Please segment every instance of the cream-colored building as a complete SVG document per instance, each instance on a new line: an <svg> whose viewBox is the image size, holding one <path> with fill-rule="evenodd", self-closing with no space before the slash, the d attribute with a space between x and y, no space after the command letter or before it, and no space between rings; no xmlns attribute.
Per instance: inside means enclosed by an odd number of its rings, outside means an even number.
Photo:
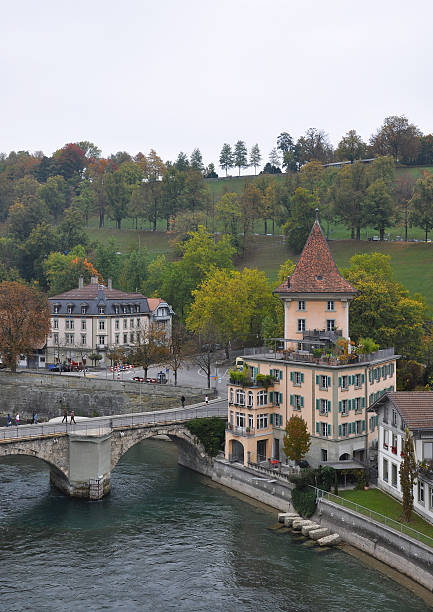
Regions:
<svg viewBox="0 0 433 612"><path fill-rule="evenodd" d="M84 285L82 276L77 288L49 298L51 309L51 332L47 340L47 363L55 363L69 361L82 362L88 354L96 351L103 355L102 363L106 362L105 355L107 350L121 347L127 349L135 346L144 330L152 323L164 329L168 338L170 337L173 312L172 308L161 298L148 298L138 293L129 293L113 288L110 279L107 286L98 283L96 275L88 285Z"/></svg>
<svg viewBox="0 0 433 612"><path fill-rule="evenodd" d="M396 356L392 348L377 351L373 354L359 355L344 353L338 346L338 342L349 338L349 306L357 291L339 274L319 224L316 220L294 272L275 292L283 301L285 320L285 335L281 342L281 350L244 358L249 380L240 384L231 382L228 387L228 428L226 434L226 458L241 460L246 464L268 459L285 460L283 445L286 424L292 415L300 415L306 421L313 443L306 458L313 467L326 462L339 467L340 462L354 461L367 464L375 456L377 444L377 429L375 417L368 418L367 408L387 391L394 391L396 387ZM270 375L270 386L264 386L257 374Z"/></svg>

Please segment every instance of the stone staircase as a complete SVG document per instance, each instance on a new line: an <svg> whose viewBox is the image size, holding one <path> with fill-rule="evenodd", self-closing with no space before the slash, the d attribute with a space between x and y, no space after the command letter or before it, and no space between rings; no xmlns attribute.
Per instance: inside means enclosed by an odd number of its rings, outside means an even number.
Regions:
<svg viewBox="0 0 433 612"><path fill-rule="evenodd" d="M283 523L285 527L291 527L293 531L302 533L302 535L307 536L321 546L335 546L341 542L341 538L339 534L335 533L331 533L329 529L322 527L313 521L301 517L296 513L278 513L278 519L279 523Z"/></svg>

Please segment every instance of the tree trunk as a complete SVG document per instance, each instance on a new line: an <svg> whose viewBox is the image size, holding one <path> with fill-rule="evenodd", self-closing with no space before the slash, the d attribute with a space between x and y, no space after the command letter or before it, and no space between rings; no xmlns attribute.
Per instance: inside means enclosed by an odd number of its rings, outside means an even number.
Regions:
<svg viewBox="0 0 433 612"><path fill-rule="evenodd" d="M426 227L425 232L425 242L427 242L428 238L428 230Z"/></svg>
<svg viewBox="0 0 433 612"><path fill-rule="evenodd" d="M169 232L170 228L170 219L169 215L167 215L166 220L166 231Z"/></svg>
<svg viewBox="0 0 433 612"><path fill-rule="evenodd" d="M135 216L135 229L138 230L138 216Z"/></svg>
<svg viewBox="0 0 433 612"><path fill-rule="evenodd" d="M121 228L121 219L117 219L116 221L117 225L117 229L120 230Z"/></svg>
<svg viewBox="0 0 433 612"><path fill-rule="evenodd" d="M274 236L275 232L275 219L272 219L272 233Z"/></svg>
<svg viewBox="0 0 433 612"><path fill-rule="evenodd" d="M177 369L174 369L174 383L176 387L177 385Z"/></svg>
<svg viewBox="0 0 433 612"><path fill-rule="evenodd" d="M153 224L152 232L153 230L155 233L156 229L156 226L157 220L155 215L152 222Z"/></svg>
<svg viewBox="0 0 433 612"><path fill-rule="evenodd" d="M266 236L267 234L267 220L265 217L264 222L264 230Z"/></svg>
<svg viewBox="0 0 433 612"><path fill-rule="evenodd" d="M405 221L405 240L407 243L408 237L408 225L407 212L406 210Z"/></svg>
<svg viewBox="0 0 433 612"><path fill-rule="evenodd" d="M351 232L351 239L354 240L355 238L355 231L353 226L352 225Z"/></svg>
<svg viewBox="0 0 433 612"><path fill-rule="evenodd" d="M384 239L384 227L381 227L380 230L380 240L383 241Z"/></svg>
<svg viewBox="0 0 433 612"><path fill-rule="evenodd" d="M360 237L360 227L359 224L356 228L356 239L358 240L362 239Z"/></svg>
<svg viewBox="0 0 433 612"><path fill-rule="evenodd" d="M224 347L225 351L226 359L229 359L230 357L230 343L229 343Z"/></svg>
<svg viewBox="0 0 433 612"><path fill-rule="evenodd" d="M104 228L104 212L102 211L100 211L99 216L99 228L100 230L103 226Z"/></svg>
<svg viewBox="0 0 433 612"><path fill-rule="evenodd" d="M208 386L209 390L211 387L210 378L211 380L211 373L210 366L207 372Z"/></svg>

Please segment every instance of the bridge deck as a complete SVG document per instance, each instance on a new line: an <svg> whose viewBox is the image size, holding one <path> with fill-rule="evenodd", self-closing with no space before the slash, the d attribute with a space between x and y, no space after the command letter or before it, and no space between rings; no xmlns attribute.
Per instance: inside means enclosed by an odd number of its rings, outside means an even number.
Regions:
<svg viewBox="0 0 433 612"><path fill-rule="evenodd" d="M195 418L210 417L216 416L221 417L227 417L227 400L216 399L210 401L208 405L204 404L198 404L190 407L129 414L90 418L85 421L80 421L75 424L46 423L5 427L0 427L0 444L29 439L52 437L58 437L73 433L78 435L93 436L100 436L109 433L115 429L128 429L136 427L151 426L158 424L170 424L178 422L184 422Z"/></svg>

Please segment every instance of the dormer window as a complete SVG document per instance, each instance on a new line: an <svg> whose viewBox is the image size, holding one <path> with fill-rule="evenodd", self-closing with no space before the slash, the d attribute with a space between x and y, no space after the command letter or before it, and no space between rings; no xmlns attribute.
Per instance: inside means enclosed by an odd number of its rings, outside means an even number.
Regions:
<svg viewBox="0 0 433 612"><path fill-rule="evenodd" d="M72 314L73 308L73 304L67 304L67 314Z"/></svg>
<svg viewBox="0 0 433 612"><path fill-rule="evenodd" d="M119 314L119 305L115 304L117 305L114 305L114 310L115 314Z"/></svg>
<svg viewBox="0 0 433 612"><path fill-rule="evenodd" d="M84 304L82 304L81 307L81 314L84 315L88 312L87 311L88 306Z"/></svg>
<svg viewBox="0 0 433 612"><path fill-rule="evenodd" d="M105 305L99 305L98 308L98 313L101 314L105 314Z"/></svg>
<svg viewBox="0 0 433 612"><path fill-rule="evenodd" d="M58 304L54 304L53 307L53 313L55 314L59 314L60 305Z"/></svg>
<svg viewBox="0 0 433 612"><path fill-rule="evenodd" d="M135 311L137 314L140 310L139 306L137 303L135 306Z"/></svg>

